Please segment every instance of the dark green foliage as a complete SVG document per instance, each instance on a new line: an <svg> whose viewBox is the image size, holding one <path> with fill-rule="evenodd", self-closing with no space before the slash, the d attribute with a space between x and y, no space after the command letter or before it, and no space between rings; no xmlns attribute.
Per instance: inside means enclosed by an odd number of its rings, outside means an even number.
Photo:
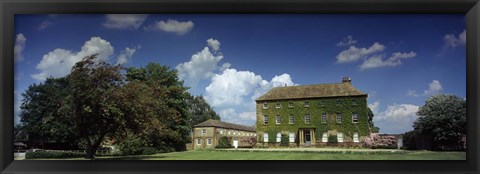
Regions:
<svg viewBox="0 0 480 174"><path fill-rule="evenodd" d="M190 117L189 121L189 125L192 127L198 124L208 120L211 119L216 120L220 120L220 117L206 101L203 97L204 96L189 96L187 99L188 106L188 110Z"/></svg>
<svg viewBox="0 0 480 174"><path fill-rule="evenodd" d="M337 135L329 135L328 138L328 143L338 143Z"/></svg>
<svg viewBox="0 0 480 174"><path fill-rule="evenodd" d="M281 141L280 145L283 146L288 146L289 144L289 136L286 134L281 134Z"/></svg>
<svg viewBox="0 0 480 174"><path fill-rule="evenodd" d="M374 114L372 110L370 109L372 108L368 108L368 118L369 128L371 133L378 133L380 128L375 126L373 120Z"/></svg>
<svg viewBox="0 0 480 174"><path fill-rule="evenodd" d="M149 147L147 147L143 149L142 155L152 155L157 153L157 150L155 148Z"/></svg>
<svg viewBox="0 0 480 174"><path fill-rule="evenodd" d="M142 155L145 149L145 144L146 144L143 140L138 137L134 135L130 135L120 144L119 148L122 155Z"/></svg>
<svg viewBox="0 0 480 174"><path fill-rule="evenodd" d="M69 82L70 76L59 78L48 78L43 83L30 85L26 91L22 94L23 98L20 110L21 125L17 125L19 129L16 135L30 147L54 149L77 149L80 135L77 133L73 114L72 101L69 97L71 91L71 87Z"/></svg>
<svg viewBox="0 0 480 174"><path fill-rule="evenodd" d="M49 152L44 151L40 152L27 152L25 156L25 159L49 159L53 158L57 159L76 158L80 158L85 156L85 154L84 153L72 152Z"/></svg>
<svg viewBox="0 0 480 174"><path fill-rule="evenodd" d="M436 95L427 99L424 106L421 107L417 113L420 117L415 121L413 126L417 135L421 134L425 137L433 137L433 148L436 150L464 150L462 139L462 136L466 135L466 100L453 95Z"/></svg>
<svg viewBox="0 0 480 174"><path fill-rule="evenodd" d="M229 137L224 137L226 136L222 137L218 140L218 146L217 144L216 148L230 148L234 146L231 145L232 139Z"/></svg>
<svg viewBox="0 0 480 174"><path fill-rule="evenodd" d="M403 148L409 150L414 150L416 149L415 134L416 134L415 131L410 131L403 134Z"/></svg>

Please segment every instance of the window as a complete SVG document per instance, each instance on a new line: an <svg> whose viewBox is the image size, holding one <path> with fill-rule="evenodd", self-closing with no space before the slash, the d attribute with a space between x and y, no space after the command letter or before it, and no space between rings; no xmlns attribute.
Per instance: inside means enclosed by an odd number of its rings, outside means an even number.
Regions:
<svg viewBox="0 0 480 174"><path fill-rule="evenodd" d="M290 108L293 107L293 102L291 101L290 100L288 105Z"/></svg>
<svg viewBox="0 0 480 174"><path fill-rule="evenodd" d="M212 144L212 139L208 138L210 139L207 139L207 144L210 145Z"/></svg>
<svg viewBox="0 0 480 174"><path fill-rule="evenodd" d="M341 101L339 100L337 100L336 103L337 106L341 105Z"/></svg>
<svg viewBox="0 0 480 174"><path fill-rule="evenodd" d="M278 114L276 117L276 124L281 124L280 117Z"/></svg>
<svg viewBox="0 0 480 174"><path fill-rule="evenodd" d="M231 133L231 131L228 131L228 135L232 134Z"/></svg>
<svg viewBox="0 0 480 174"><path fill-rule="evenodd" d="M277 101L276 104L276 108L280 108L281 105L280 102Z"/></svg>
<svg viewBox="0 0 480 174"><path fill-rule="evenodd" d="M279 142L281 141L281 133L277 133L276 141Z"/></svg>
<svg viewBox="0 0 480 174"><path fill-rule="evenodd" d="M356 99L353 99L352 101L352 105L356 106L357 104L357 103Z"/></svg>
<svg viewBox="0 0 480 174"><path fill-rule="evenodd" d="M305 123L308 124L310 123L310 115L308 114L306 115L305 116Z"/></svg>
<svg viewBox="0 0 480 174"><path fill-rule="evenodd" d="M293 143L295 141L294 134L295 133L290 132L289 135L289 142Z"/></svg>
<svg viewBox="0 0 480 174"><path fill-rule="evenodd" d="M337 123L341 123L342 119L342 117L341 113L337 113Z"/></svg>
<svg viewBox="0 0 480 174"><path fill-rule="evenodd" d="M223 134L223 129L220 129L220 134Z"/></svg>
<svg viewBox="0 0 480 174"><path fill-rule="evenodd" d="M304 107L309 107L309 101L305 101L304 103Z"/></svg>
<svg viewBox="0 0 480 174"><path fill-rule="evenodd" d="M327 133L323 133L322 138L322 142L328 142L328 134Z"/></svg>
<svg viewBox="0 0 480 174"><path fill-rule="evenodd" d="M268 124L268 115L265 115L264 118L264 124Z"/></svg>
<svg viewBox="0 0 480 174"><path fill-rule="evenodd" d="M199 137L197 140L197 145L201 145L201 139Z"/></svg>
<svg viewBox="0 0 480 174"><path fill-rule="evenodd" d="M264 133L264 142L268 142L269 138L268 137L268 133Z"/></svg>
<svg viewBox="0 0 480 174"><path fill-rule="evenodd" d="M324 101L319 100L321 101L319 101L319 106L324 107L325 105Z"/></svg>
<svg viewBox="0 0 480 174"><path fill-rule="evenodd" d="M343 142L343 133L337 133L337 141L339 142Z"/></svg>
<svg viewBox="0 0 480 174"><path fill-rule="evenodd" d="M202 134L206 134L206 129L202 129Z"/></svg>
<svg viewBox="0 0 480 174"><path fill-rule="evenodd" d="M353 142L359 142L359 137L358 133L354 133L353 136Z"/></svg>
<svg viewBox="0 0 480 174"><path fill-rule="evenodd" d="M263 109L268 109L268 103L266 102L264 102L263 107Z"/></svg>
<svg viewBox="0 0 480 174"><path fill-rule="evenodd" d="M292 115L290 115L289 120L289 124L294 124L294 116Z"/></svg>
<svg viewBox="0 0 480 174"><path fill-rule="evenodd" d="M327 117L326 113L323 113L322 116L322 123L326 123L327 121Z"/></svg>
<svg viewBox="0 0 480 174"><path fill-rule="evenodd" d="M358 117L357 113L353 113L352 116L352 122L354 123L358 123Z"/></svg>

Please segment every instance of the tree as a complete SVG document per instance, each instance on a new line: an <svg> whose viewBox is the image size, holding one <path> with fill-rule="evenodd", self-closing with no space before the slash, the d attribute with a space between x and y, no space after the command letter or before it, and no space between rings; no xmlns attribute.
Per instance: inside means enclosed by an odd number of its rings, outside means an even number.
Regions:
<svg viewBox="0 0 480 174"><path fill-rule="evenodd" d="M220 120L220 117L206 101L203 97L204 96L188 96L187 100L188 106L188 111L190 116L189 123L190 126L193 130L193 126L208 120L211 119L216 120Z"/></svg>
<svg viewBox="0 0 480 174"><path fill-rule="evenodd" d="M373 111L369 108L368 109L368 116L369 120L368 120L370 132L373 133L378 133L380 128L375 126L373 120L374 115Z"/></svg>
<svg viewBox="0 0 480 174"><path fill-rule="evenodd" d="M94 158L96 151L106 136L115 133L124 120L122 111L118 106L118 102L117 98L119 90L124 83L124 78L120 72L122 68L121 66L113 66L103 61L95 59L97 55L92 55L84 58L73 66L70 78L70 83L72 91L70 97L73 102L73 113L80 136L86 141L87 151L86 158Z"/></svg>
<svg viewBox="0 0 480 174"><path fill-rule="evenodd" d="M21 131L26 134L25 139L28 146L32 147L54 149L67 149L78 148L79 139L79 135L75 128L75 123L72 116L71 100L67 96L70 94L71 90L69 82L70 77L68 76L58 78L47 78L45 82L38 84L31 84L22 95L24 98L20 107L21 110L19 115L21 119L22 127Z"/></svg>
<svg viewBox="0 0 480 174"><path fill-rule="evenodd" d="M427 99L424 106L420 107L417 115L420 117L415 121L413 126L417 134L430 135L425 137L433 137L433 148L440 150L462 150L463 148L462 136L466 135L466 100L453 95L442 95L433 96Z"/></svg>

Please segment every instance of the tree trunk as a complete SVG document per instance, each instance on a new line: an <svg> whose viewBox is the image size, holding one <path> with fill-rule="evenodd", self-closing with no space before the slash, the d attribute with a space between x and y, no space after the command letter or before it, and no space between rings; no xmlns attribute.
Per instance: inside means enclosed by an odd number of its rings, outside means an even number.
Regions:
<svg viewBox="0 0 480 174"><path fill-rule="evenodd" d="M94 147L93 145L88 145L87 148L86 158L90 159L94 159L95 158L95 154L98 147L99 146Z"/></svg>

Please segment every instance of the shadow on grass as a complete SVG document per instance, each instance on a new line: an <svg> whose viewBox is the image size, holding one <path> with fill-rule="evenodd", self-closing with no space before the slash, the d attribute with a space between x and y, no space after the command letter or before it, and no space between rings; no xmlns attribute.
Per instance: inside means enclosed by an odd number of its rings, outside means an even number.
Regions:
<svg viewBox="0 0 480 174"><path fill-rule="evenodd" d="M96 158L93 160L144 160L148 159L149 160L153 160L157 159L166 158L166 156L112 156L110 157L106 157Z"/></svg>

